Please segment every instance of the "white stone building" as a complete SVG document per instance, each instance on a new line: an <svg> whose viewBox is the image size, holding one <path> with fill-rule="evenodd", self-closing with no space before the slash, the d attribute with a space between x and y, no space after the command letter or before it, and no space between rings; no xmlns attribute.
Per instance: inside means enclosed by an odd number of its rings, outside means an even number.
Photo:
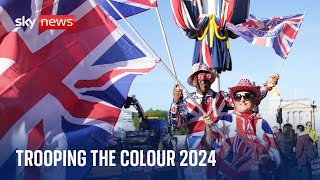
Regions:
<svg viewBox="0 0 320 180"><path fill-rule="evenodd" d="M116 137L120 137L122 133L124 133L126 131L131 131L135 130L135 128L133 124L133 116L135 111L131 109L122 109L120 115L116 124L114 128L114 134Z"/></svg>
<svg viewBox="0 0 320 180"><path fill-rule="evenodd" d="M259 113L267 120L271 127L275 126L279 126L276 120L277 110L280 106L282 109L282 116L283 122L281 127L286 123L292 124L294 128L300 124L305 126L307 121L311 121L314 129L318 132L318 135L320 135L320 113L319 108L320 106L316 104L312 101L308 99L282 100L279 91L276 87L270 94L269 97L265 98L263 103L259 106Z"/></svg>

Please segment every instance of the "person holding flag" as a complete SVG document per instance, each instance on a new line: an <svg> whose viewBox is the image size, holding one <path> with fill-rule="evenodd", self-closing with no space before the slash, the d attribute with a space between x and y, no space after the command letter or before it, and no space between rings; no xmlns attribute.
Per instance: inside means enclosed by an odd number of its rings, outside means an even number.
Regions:
<svg viewBox="0 0 320 180"><path fill-rule="evenodd" d="M221 116L216 120L206 117L204 119L206 126L205 139L208 146L208 150L215 149L216 153L216 159L217 163L213 170L210 173L218 179L272 179L272 170L279 167L281 161L280 154L276 146L271 128L267 121L253 111L253 107L260 104L262 94L259 86L255 86L247 79L241 79L236 86L229 88L229 93L235 108L231 113ZM213 126L214 125L228 137L228 139L223 139Z"/></svg>
<svg viewBox="0 0 320 180"><path fill-rule="evenodd" d="M173 91L173 101L170 108L169 115L171 126L171 130L175 130L180 129L186 126L188 130L187 143L189 149L204 149L208 145L204 139L205 131L205 119L217 120L221 116L225 115L230 108L232 108L232 103L231 99L227 96L225 97L225 92L216 92L211 89L211 85L214 81L216 76L206 64L202 63L197 63L193 65L191 75L187 78L188 84L196 88L196 92L191 95L199 105L201 105L206 114L202 114L198 107L193 102L189 97L183 99L182 89L176 84ZM272 89L277 83L279 77L278 75L270 76L267 82L261 89L261 99L265 97L268 91Z"/></svg>

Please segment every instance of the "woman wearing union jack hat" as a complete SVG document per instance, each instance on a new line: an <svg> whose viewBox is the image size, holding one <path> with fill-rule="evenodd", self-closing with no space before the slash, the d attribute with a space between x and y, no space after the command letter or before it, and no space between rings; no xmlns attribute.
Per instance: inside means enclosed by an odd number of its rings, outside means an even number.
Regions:
<svg viewBox="0 0 320 180"><path fill-rule="evenodd" d="M253 107L261 102L261 91L259 86L255 86L247 79L241 79L237 86L229 88L229 94L234 104L234 108L233 112L222 116L217 119L214 124L219 130L223 132L227 139L222 138L215 128L209 130L204 134L208 134L212 132L212 140L208 141L208 143L212 142L209 147L213 146L217 154L216 159L217 163L214 172L216 179L235 179L239 180L246 179L272 179L272 170L279 167L280 163L280 155L275 143L273 136L273 133L267 121L253 111ZM206 120L207 126L212 127L213 121Z"/></svg>
<svg viewBox="0 0 320 180"><path fill-rule="evenodd" d="M186 126L188 130L187 143L189 149L205 149L205 146L208 145L204 137L205 131L206 126L205 125L206 120L214 121L219 117L227 114L228 109L232 108L232 100L228 97L226 97L224 92L216 92L211 89L211 85L215 80L216 74L212 72L210 68L205 64L201 63L197 63L193 65L191 74L187 80L188 84L196 88L196 92L192 93L192 96L198 104L202 106L202 107L207 114L203 115L189 97L183 99L183 93L181 88L176 84L173 91L173 101L169 113L169 117L171 125L173 131L182 128ZM261 92L259 98L261 99L265 97L268 91L277 84L279 77L278 75L274 75L269 78L265 86L259 89Z"/></svg>

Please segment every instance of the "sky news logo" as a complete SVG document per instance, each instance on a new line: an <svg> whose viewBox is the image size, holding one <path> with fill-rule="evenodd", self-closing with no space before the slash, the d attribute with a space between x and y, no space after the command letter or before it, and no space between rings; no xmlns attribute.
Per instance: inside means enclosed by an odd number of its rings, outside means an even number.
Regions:
<svg viewBox="0 0 320 180"><path fill-rule="evenodd" d="M51 29L60 30L74 30L75 28L76 21L75 19L75 15L40 15L38 18L38 26L39 30L47 30ZM16 28L17 27L26 27L24 26L30 27L30 29L34 28L35 22L36 24L36 19L27 18L24 16L23 16L20 18L15 19Z"/></svg>

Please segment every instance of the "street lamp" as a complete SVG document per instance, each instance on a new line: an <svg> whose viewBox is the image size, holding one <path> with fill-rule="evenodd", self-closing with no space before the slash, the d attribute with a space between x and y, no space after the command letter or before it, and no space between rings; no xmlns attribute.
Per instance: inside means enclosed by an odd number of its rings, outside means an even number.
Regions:
<svg viewBox="0 0 320 180"><path fill-rule="evenodd" d="M279 125L280 130L281 128L281 124L283 123L282 112L282 106L281 105L282 99L280 99L280 103L278 107L276 116L276 120Z"/></svg>
<svg viewBox="0 0 320 180"><path fill-rule="evenodd" d="M281 129L281 125L283 121L282 116L282 109L280 106L277 110L276 120L279 125L280 130Z"/></svg>
<svg viewBox="0 0 320 180"><path fill-rule="evenodd" d="M313 128L315 128L315 108L317 108L316 104L315 106L315 101L313 101L313 104L311 104L313 115Z"/></svg>

